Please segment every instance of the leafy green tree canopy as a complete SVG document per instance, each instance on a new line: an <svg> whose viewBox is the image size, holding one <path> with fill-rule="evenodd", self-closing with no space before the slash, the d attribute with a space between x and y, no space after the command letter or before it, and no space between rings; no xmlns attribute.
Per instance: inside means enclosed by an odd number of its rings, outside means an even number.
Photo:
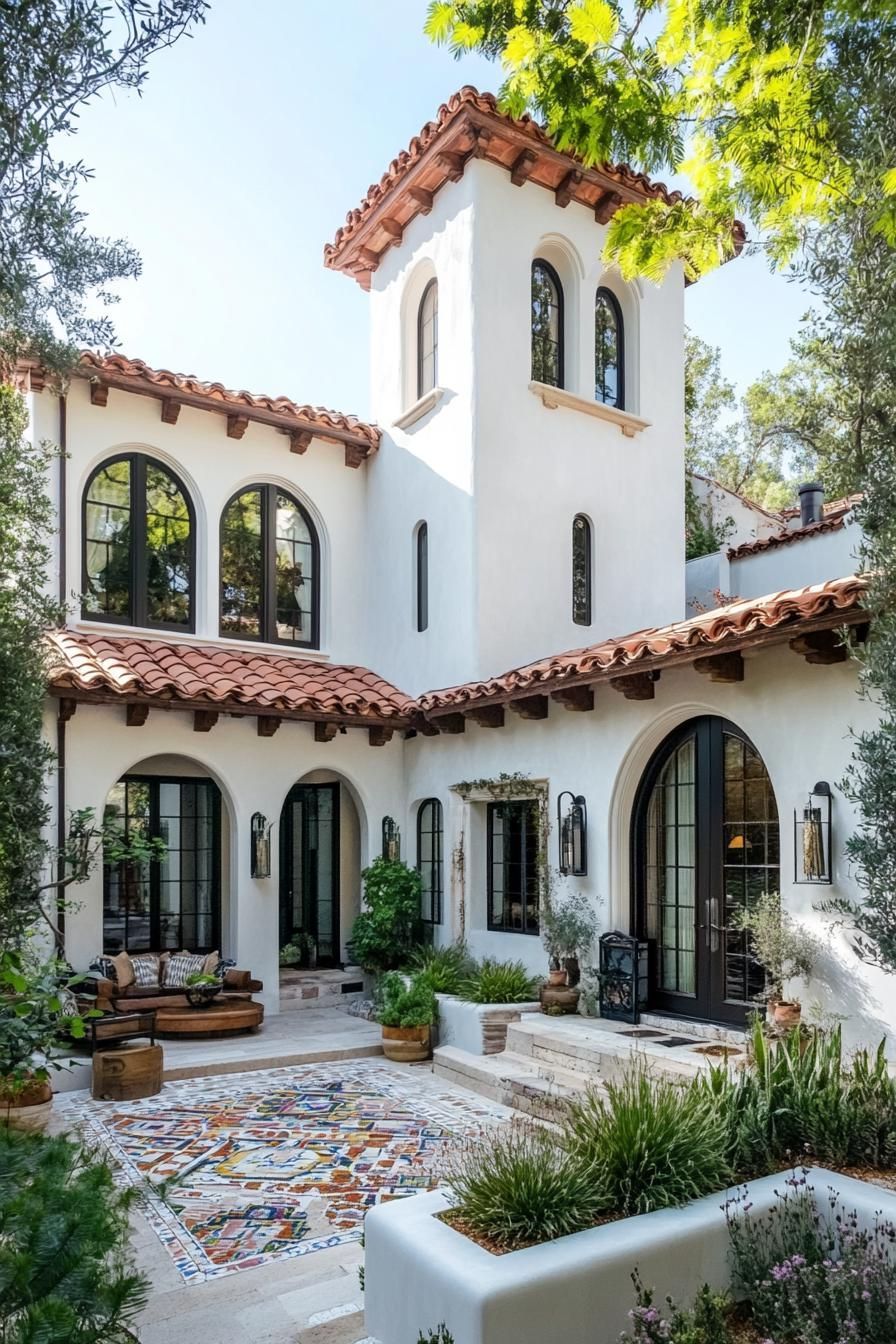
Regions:
<svg viewBox="0 0 896 1344"><path fill-rule="evenodd" d="M776 263L792 258L810 228L826 221L843 202L868 202L875 227L896 242L896 164L888 162L871 182L857 178L844 143L837 52L857 29L869 43L894 20L894 1L832 0L634 0L431 0L426 28L432 40L448 43L457 54L474 49L500 61L505 77L500 96L515 116L530 110L544 120L559 147L577 152L589 164L625 159L648 172L682 172L691 181L699 201L623 206L608 228L605 258L618 264L626 279L637 274L658 280L677 258L691 279L723 263L734 251L732 219L740 213L760 235Z"/></svg>
<svg viewBox="0 0 896 1344"><path fill-rule="evenodd" d="M204 21L205 0L11 0L0 4L0 344L0 353L7 366L22 354L37 354L49 366L65 369L77 344L109 345L114 334L107 313L94 313L89 305L97 303L101 311L115 300L108 287L115 280L140 274L140 258L126 242L91 235L77 200L78 187L91 173L83 161L65 161L57 156L59 140L75 131L80 107L115 87L140 90L146 78L149 56L171 45L197 21Z"/></svg>

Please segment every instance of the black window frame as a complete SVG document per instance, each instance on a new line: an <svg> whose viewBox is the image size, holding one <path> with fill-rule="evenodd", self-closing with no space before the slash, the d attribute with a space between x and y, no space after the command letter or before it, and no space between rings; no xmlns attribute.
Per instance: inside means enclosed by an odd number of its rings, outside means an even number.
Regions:
<svg viewBox="0 0 896 1344"><path fill-rule="evenodd" d="M486 877L487 927L489 931L536 937L540 935L540 890L541 884L538 857L539 846L538 823L538 799L530 798L488 802L486 810ZM505 819L508 809L524 809L532 827L531 841L534 852L530 860L525 839L525 828L520 828L521 849L520 868L522 879L519 896L523 927L515 928L508 920L508 906L514 894L507 889L506 876L502 890L503 919L500 923L493 918L494 878L494 818L500 814ZM534 903L534 927L526 927L529 913ZM526 891L530 868L534 879L531 893ZM504 871L506 875L506 852Z"/></svg>
<svg viewBox="0 0 896 1344"><path fill-rule="evenodd" d="M530 374L534 381L544 382L544 379L535 379L535 372L532 366L532 326L531 289L536 269L542 268L556 289L558 314L557 371L557 383L546 384L563 390L565 386L565 309L563 285L556 268L542 257L537 257L532 260L530 271Z"/></svg>
<svg viewBox="0 0 896 1344"><path fill-rule="evenodd" d="M444 815L441 801L437 798L429 798L422 801L418 807L416 820L417 870L422 879L425 869L429 868L430 880L429 894L431 918L427 919L421 907L421 921L425 927L433 927L443 923L444 871ZM431 858L425 862L422 858L422 836L428 830L431 840ZM427 819L427 812L432 815L428 829L424 824ZM438 845L434 843L438 836Z"/></svg>
<svg viewBox="0 0 896 1344"><path fill-rule="evenodd" d="M134 956L147 952L177 951L183 949L198 953L221 950L222 906L222 891L221 826L222 798L221 791L215 780L207 776L148 775L137 773L127 773L116 782L123 784L145 784L150 786L150 806L149 833L152 838L161 836L160 813L160 786L165 784L184 785L199 784L211 786L212 810L212 875L213 893L211 917L212 934L209 947L191 947L182 939L183 929L182 916L179 916L179 940L176 948L162 948L161 943L161 864L155 861L149 862L149 918L150 928L149 947L145 949L134 949ZM107 866L103 861L103 946L106 950L106 898ZM126 932L121 951L128 951Z"/></svg>
<svg viewBox="0 0 896 1344"><path fill-rule="evenodd" d="M81 619L111 624L195 634L196 624L196 512L189 490L177 471L151 454L138 452L125 452L103 459L91 472L83 489L81 503L81 554L82 586ZM87 609L86 600L90 587L87 556L87 521L88 497L94 481L101 472L120 462L127 462L129 466L129 506L131 522L128 574L129 599L127 616L105 613ZM189 583L188 588L189 620L185 622L168 622L149 620L148 615L147 580L148 571L146 470L149 464L166 474L174 483L186 503L189 522Z"/></svg>
<svg viewBox="0 0 896 1344"><path fill-rule="evenodd" d="M571 600L573 623L585 627L592 625L593 557L593 545L592 526L590 520L586 515L579 513L574 516L572 527ZM584 552L585 558L584 591L581 610L577 605L577 541L576 536L577 528L581 523L584 536Z"/></svg>
<svg viewBox="0 0 896 1344"><path fill-rule="evenodd" d="M293 493L277 484L269 482L251 482L236 490L225 503L220 515L218 538L218 599L219 633L220 638L278 645L282 647L320 649L321 549L317 530L308 510ZM260 492L262 498L260 543L262 556L262 572L260 602L260 634L223 630L223 535L224 520L229 509L238 499L253 492ZM277 636L276 583L276 516L278 495L285 497L300 513L308 529L311 540L313 565L311 615L311 637L307 640L284 639Z"/></svg>
<svg viewBox="0 0 896 1344"><path fill-rule="evenodd" d="M415 541L415 587L416 627L418 634L427 631L429 622L428 529L427 521L422 521L417 525Z"/></svg>
<svg viewBox="0 0 896 1344"><path fill-rule="evenodd" d="M418 305L416 330L417 362L417 399L438 387L438 280L434 276L428 282L424 288ZM431 387L423 387L424 377L423 373L425 357L423 337L424 310L427 299L434 290L435 294L435 308L432 329L433 382Z"/></svg>
<svg viewBox="0 0 896 1344"><path fill-rule="evenodd" d="M613 314L616 326L617 346L617 395L615 401L607 401L597 396L596 384L597 380L596 356L595 360L595 401L619 410L625 410L625 334L622 308L616 295L607 286L598 286L595 292L595 312L599 301L605 300Z"/></svg>

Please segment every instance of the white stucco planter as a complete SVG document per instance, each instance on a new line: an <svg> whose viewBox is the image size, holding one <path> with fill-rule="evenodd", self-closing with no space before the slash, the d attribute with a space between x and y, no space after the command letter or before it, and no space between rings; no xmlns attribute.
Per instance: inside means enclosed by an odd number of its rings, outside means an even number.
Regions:
<svg viewBox="0 0 896 1344"><path fill-rule="evenodd" d="M565 1344L616 1344L635 1299L630 1274L637 1267L645 1284L655 1289L658 1300L668 1294L687 1303L705 1282L719 1289L729 1284L728 1245L724 1207L730 1194L721 1191L679 1209L657 1211L500 1256L493 1255L434 1217L451 1204L443 1193L435 1192L377 1206L366 1217L365 1321L368 1334L383 1344L417 1344L419 1334L444 1322L458 1344L540 1344L560 1339ZM827 1196L832 1190L849 1209L857 1212L861 1226L872 1227L877 1217L896 1221L896 1193L815 1167L807 1175L821 1212L827 1212ZM750 1183L749 1194L754 1213L772 1208L787 1176L779 1174Z"/></svg>
<svg viewBox="0 0 896 1344"><path fill-rule="evenodd" d="M463 1001L453 995L437 995L439 1011L438 1042L440 1046L450 1045L474 1054L498 1054L504 1047L508 1023L520 1020L522 1013L540 1012L540 1004L536 1002L504 1004L476 1004Z"/></svg>

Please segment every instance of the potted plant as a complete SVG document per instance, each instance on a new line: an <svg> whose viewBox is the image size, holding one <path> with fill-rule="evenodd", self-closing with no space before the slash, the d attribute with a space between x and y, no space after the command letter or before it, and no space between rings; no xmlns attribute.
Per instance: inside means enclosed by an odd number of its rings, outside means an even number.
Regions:
<svg viewBox="0 0 896 1344"><path fill-rule="evenodd" d="M541 935L549 960L548 988L553 989L567 986L571 989L577 988L581 975L579 958L592 944L597 931L597 920L593 907L584 893L578 892L553 903L543 914Z"/></svg>
<svg viewBox="0 0 896 1344"><path fill-rule="evenodd" d="M437 1014L437 1004L430 980L422 973L408 979L397 972L391 972L383 976L380 986L380 1003L378 1015L382 1028L383 1052L388 1059L398 1062L419 1062L429 1058L431 1051L431 1030Z"/></svg>
<svg viewBox="0 0 896 1344"><path fill-rule="evenodd" d="M379 857L361 874L365 884L365 907L355 920L351 934L351 944L358 962L365 971L376 974L396 969L406 964L412 952L422 940L422 924L420 913L422 883L419 873L400 861Z"/></svg>
<svg viewBox="0 0 896 1344"><path fill-rule="evenodd" d="M197 972L187 976L185 984L185 994L190 1005L194 1007L202 1007L210 1005L224 986L220 978L210 973Z"/></svg>
<svg viewBox="0 0 896 1344"><path fill-rule="evenodd" d="M83 1038L85 1031L83 1019L76 1011L66 1012L66 996L72 998L66 984L60 989L60 980L68 981L68 969L56 960L41 962L18 950L4 949L0 954L0 1123L16 1129L41 1130L46 1127L52 1103L50 1069L60 1071L64 1066L52 1058L63 1033L75 1039Z"/></svg>
<svg viewBox="0 0 896 1344"><path fill-rule="evenodd" d="M734 928L741 930L749 936L751 950L765 972L765 988L761 997L766 1001L769 1018L778 1029L787 1030L800 1024L802 1003L795 999L784 999L785 982L796 977L809 978L820 949L820 943L816 937L798 924L782 907L779 893L767 893L759 898L753 906L740 912L732 922Z"/></svg>
<svg viewBox="0 0 896 1344"><path fill-rule="evenodd" d="M301 949L295 941L290 941L280 949L279 958L279 966L286 968L291 968L297 966L301 959Z"/></svg>

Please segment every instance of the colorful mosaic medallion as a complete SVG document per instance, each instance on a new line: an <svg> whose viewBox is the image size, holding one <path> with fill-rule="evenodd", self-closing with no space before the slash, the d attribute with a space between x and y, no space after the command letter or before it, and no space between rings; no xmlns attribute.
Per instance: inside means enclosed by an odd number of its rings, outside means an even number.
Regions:
<svg viewBox="0 0 896 1344"><path fill-rule="evenodd" d="M112 1156L125 1182L143 1186L150 1220L186 1281L200 1281L280 1257L304 1254L360 1237L364 1213L376 1203L417 1193L437 1185L435 1161L444 1142L505 1118L507 1111L441 1083L425 1070L399 1070L376 1060L316 1065L166 1084L158 1097L130 1103L72 1102L80 1124Z"/></svg>

